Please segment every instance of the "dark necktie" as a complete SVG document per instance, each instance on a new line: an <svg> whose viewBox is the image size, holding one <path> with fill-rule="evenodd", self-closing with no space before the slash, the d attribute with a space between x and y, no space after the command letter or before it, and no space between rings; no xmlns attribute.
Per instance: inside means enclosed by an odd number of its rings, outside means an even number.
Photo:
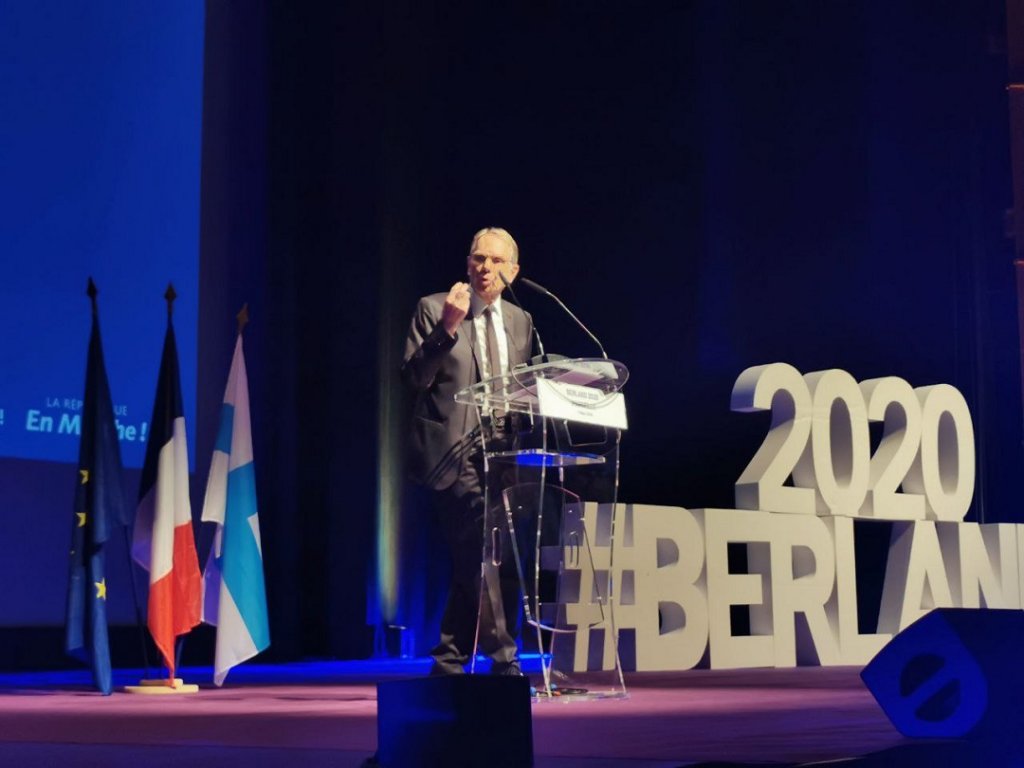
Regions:
<svg viewBox="0 0 1024 768"><path fill-rule="evenodd" d="M487 334L487 351L490 375L493 377L503 374L500 358L500 350L493 316L494 310L493 305L485 310Z"/></svg>
<svg viewBox="0 0 1024 768"><path fill-rule="evenodd" d="M494 319L493 315L495 311L494 306L489 306L485 310L487 333L487 353L489 366L490 376L495 377L501 375L503 371L501 364L500 353ZM504 410L495 408L494 412L496 416L504 416Z"/></svg>

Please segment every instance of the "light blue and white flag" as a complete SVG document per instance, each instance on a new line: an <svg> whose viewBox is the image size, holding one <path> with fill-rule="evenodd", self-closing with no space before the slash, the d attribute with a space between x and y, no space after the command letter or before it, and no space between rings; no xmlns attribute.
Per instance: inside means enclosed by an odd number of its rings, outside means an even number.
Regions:
<svg viewBox="0 0 1024 768"><path fill-rule="evenodd" d="M203 522L217 522L217 530L204 575L203 621L217 626L214 672L214 681L219 687L232 667L256 655L270 644L252 449L248 387L241 336L239 332L235 348L222 408L220 427L212 460L202 514Z"/></svg>

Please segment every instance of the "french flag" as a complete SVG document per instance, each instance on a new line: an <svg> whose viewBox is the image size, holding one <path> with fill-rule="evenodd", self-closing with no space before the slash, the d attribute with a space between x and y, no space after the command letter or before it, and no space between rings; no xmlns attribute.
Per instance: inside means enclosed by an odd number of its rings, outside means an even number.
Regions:
<svg viewBox="0 0 1024 768"><path fill-rule="evenodd" d="M169 287L167 296L169 304L168 325L164 343L155 402L141 480L132 547L132 558L149 573L149 588L147 625L173 681L175 674L175 641L178 636L187 633L200 622L201 600L201 580L193 530L189 491L188 458L176 343L170 313L170 304L173 300L173 287Z"/></svg>

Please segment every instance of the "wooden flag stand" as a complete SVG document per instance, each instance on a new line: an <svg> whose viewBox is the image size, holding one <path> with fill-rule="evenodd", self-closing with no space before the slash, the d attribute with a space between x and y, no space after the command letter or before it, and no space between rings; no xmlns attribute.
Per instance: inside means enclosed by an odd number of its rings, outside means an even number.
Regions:
<svg viewBox="0 0 1024 768"><path fill-rule="evenodd" d="M199 686L195 684L185 684L182 678L176 677L172 679L164 678L143 678L138 685L124 686L121 690L126 693L150 695L183 694L194 694L199 692ZM176 668L180 668L180 661L184 640L183 636L178 638L175 656ZM145 674L149 674L150 670L147 662Z"/></svg>
<svg viewBox="0 0 1024 768"><path fill-rule="evenodd" d="M170 681L164 677L160 679L142 679L138 685L124 686L123 691L127 693L153 695L176 694L192 694L199 692L199 686L195 684L185 684L181 678L175 678Z"/></svg>

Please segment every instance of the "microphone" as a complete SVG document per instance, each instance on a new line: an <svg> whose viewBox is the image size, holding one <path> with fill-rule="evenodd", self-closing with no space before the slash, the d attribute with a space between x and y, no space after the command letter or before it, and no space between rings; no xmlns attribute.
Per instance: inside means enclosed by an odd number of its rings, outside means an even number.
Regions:
<svg viewBox="0 0 1024 768"><path fill-rule="evenodd" d="M531 328L540 353L539 357L539 361L535 358L531 359L531 363L540 362L549 362L545 352L544 347L535 325L531 321ZM522 309L522 306L510 282L501 270L498 270L499 277L504 285L509 291L511 297L515 304Z"/></svg>
<svg viewBox="0 0 1024 768"><path fill-rule="evenodd" d="M520 282L529 288L537 292L545 295L553 299L590 338L597 346L600 350L601 354L604 359L608 359L608 356L602 344L597 338L564 303L557 296L547 289L535 282L526 278L520 278Z"/></svg>

